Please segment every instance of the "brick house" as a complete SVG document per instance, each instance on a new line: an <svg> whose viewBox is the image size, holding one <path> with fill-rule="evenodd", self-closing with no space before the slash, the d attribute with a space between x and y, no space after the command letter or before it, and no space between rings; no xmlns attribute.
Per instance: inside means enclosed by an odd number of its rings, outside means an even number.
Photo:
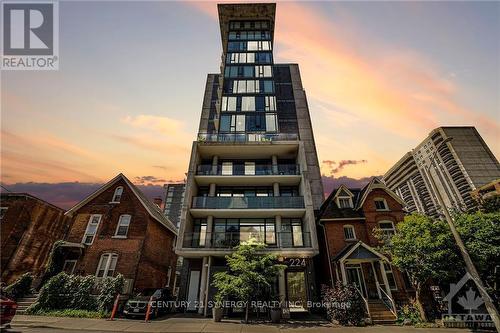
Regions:
<svg viewBox="0 0 500 333"><path fill-rule="evenodd" d="M86 275L90 274L99 277L114 276L120 272L126 279L125 292L140 291L147 288L157 288L170 286L174 279L177 258L174 252L177 229L163 214L157 204L153 203L146 198L143 193L121 173L70 209L66 214L73 222L65 243L67 248L63 270L69 273Z"/></svg>
<svg viewBox="0 0 500 333"><path fill-rule="evenodd" d="M69 219L64 216L64 210L32 195L25 193L1 193L0 214L1 231L0 235L1 253L1 281L9 284L26 272L32 272L36 277L40 277L42 273L54 242L64 237L69 228ZM39 280L35 279L35 284Z"/></svg>
<svg viewBox="0 0 500 333"><path fill-rule="evenodd" d="M342 185L331 193L322 206L318 216L321 248L320 252L324 270L319 276L322 284L332 285L337 281L356 284L364 299L374 308L381 307L380 303L390 304L392 309L397 303L406 303L410 295L415 295L406 275L402 273L392 266L389 259L375 249L381 244L375 236L374 229L379 229L389 237L394 234L396 225L404 219L404 202L378 179L374 178L371 182L362 189L352 189Z"/></svg>

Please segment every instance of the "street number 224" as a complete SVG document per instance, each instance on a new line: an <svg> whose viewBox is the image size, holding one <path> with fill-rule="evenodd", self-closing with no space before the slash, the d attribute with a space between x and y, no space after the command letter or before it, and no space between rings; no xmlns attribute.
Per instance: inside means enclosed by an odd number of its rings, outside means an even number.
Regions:
<svg viewBox="0 0 500 333"><path fill-rule="evenodd" d="M289 266L292 267L305 267L306 265L306 263L305 258L296 258L292 259L289 259Z"/></svg>

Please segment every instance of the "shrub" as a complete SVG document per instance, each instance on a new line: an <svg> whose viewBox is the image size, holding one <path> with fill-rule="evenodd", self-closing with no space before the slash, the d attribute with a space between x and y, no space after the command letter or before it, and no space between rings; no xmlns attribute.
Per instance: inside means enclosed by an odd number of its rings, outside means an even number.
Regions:
<svg viewBox="0 0 500 333"><path fill-rule="evenodd" d="M343 325L357 325L362 324L365 316L365 304L355 286L348 284L344 286L339 280L333 288L322 285L322 300L326 307L327 316L330 321Z"/></svg>
<svg viewBox="0 0 500 333"><path fill-rule="evenodd" d="M86 318L105 318L109 317L109 314L105 312L91 311L87 310L75 309L64 309L60 310L39 310L32 314L36 315L47 316L65 317Z"/></svg>
<svg viewBox="0 0 500 333"><path fill-rule="evenodd" d="M422 321L418 307L415 300L411 298L409 303L404 305L399 309L398 314L397 322L402 325L410 325L408 324L415 325L421 323Z"/></svg>
<svg viewBox="0 0 500 333"><path fill-rule="evenodd" d="M81 310L104 313L111 309L116 295L122 290L124 282L123 276L119 274L116 278L104 278L97 285L95 276L83 276L71 275L61 272L47 281L40 291L40 294L36 302L29 307L26 312L29 314L39 314L43 312L50 312L54 310ZM93 290L95 290L99 293L96 296Z"/></svg>
<svg viewBox="0 0 500 333"><path fill-rule="evenodd" d="M99 293L97 297L98 311L108 311L112 308L116 295L122 291L124 284L124 280L123 275L119 274L113 278L109 277L101 280L98 286Z"/></svg>
<svg viewBox="0 0 500 333"><path fill-rule="evenodd" d="M30 293L31 292L31 288L33 277L29 272L22 275L13 283L5 288L5 292L9 298L16 300Z"/></svg>

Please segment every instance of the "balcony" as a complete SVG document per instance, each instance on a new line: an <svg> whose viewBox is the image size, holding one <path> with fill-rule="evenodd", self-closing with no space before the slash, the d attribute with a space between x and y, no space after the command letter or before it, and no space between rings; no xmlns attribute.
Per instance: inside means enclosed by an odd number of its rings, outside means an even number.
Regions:
<svg viewBox="0 0 500 333"><path fill-rule="evenodd" d="M199 142L225 142L230 143L259 142L286 141L298 141L298 135L294 133L223 133L215 134L203 133L199 133L197 140Z"/></svg>
<svg viewBox="0 0 500 333"><path fill-rule="evenodd" d="M252 217L258 218L279 215L285 217L302 217L305 213L304 197L259 197L193 197L192 206L190 212L193 217L204 217L209 216L225 218L230 217L248 217L250 213Z"/></svg>
<svg viewBox="0 0 500 333"><path fill-rule="evenodd" d="M268 233L266 238L263 233L249 232L211 232L209 233L185 233L183 236L183 248L200 248L223 249L231 249L240 244L240 242L248 240L251 238L266 244L269 249L298 248L311 248L311 236L309 232L294 233L292 232L277 232L270 235Z"/></svg>
<svg viewBox="0 0 500 333"><path fill-rule="evenodd" d="M250 169L247 168L243 165L233 165L233 167L229 169L224 169L221 165L213 166L210 164L202 164L197 167L197 175L204 175L239 176L250 176L273 175L300 175L300 169L299 165L295 164L279 164L274 167L271 165L257 165Z"/></svg>
<svg viewBox="0 0 500 333"><path fill-rule="evenodd" d="M192 208L197 209L278 209L282 208L289 209L304 209L304 201L303 197L259 197L255 197L193 197L193 201Z"/></svg>

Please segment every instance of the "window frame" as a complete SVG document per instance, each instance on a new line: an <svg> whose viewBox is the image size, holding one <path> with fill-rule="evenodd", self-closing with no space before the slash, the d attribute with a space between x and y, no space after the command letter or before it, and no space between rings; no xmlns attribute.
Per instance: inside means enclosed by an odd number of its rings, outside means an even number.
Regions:
<svg viewBox="0 0 500 333"><path fill-rule="evenodd" d="M337 202L337 206L341 209L353 208L353 206L352 197L348 196L338 196L336 200ZM346 207L342 207L340 203L341 201L341 199L347 199L348 201L348 206Z"/></svg>
<svg viewBox="0 0 500 333"><path fill-rule="evenodd" d="M113 238L128 238L128 233L131 222L131 220L132 216L129 214L122 214L121 216L120 214ZM125 226L127 227L125 235L119 235L118 232L121 226L122 227L125 225L121 225L122 219L128 217L128 224Z"/></svg>
<svg viewBox="0 0 500 333"><path fill-rule="evenodd" d="M82 238L82 244L88 245L92 245L94 241L98 231L98 229L102 220L102 214L91 214L86 227L84 234ZM91 242L85 242L86 238L90 236L90 234L88 232L89 228L91 224L95 224L93 222L94 217L98 217L98 220L96 224L95 231L92 236L92 238Z"/></svg>
<svg viewBox="0 0 500 333"><path fill-rule="evenodd" d="M109 202L112 203L120 203L123 195L124 188L123 186L119 186L117 187L116 187L111 201ZM118 200L116 200L116 199L118 195Z"/></svg>
<svg viewBox="0 0 500 333"><path fill-rule="evenodd" d="M73 274L76 267L77 261L76 259L73 259L69 260L65 260L63 266L62 271L65 272L67 271L65 270L68 263L72 263L72 267L71 272L67 273L69 274Z"/></svg>
<svg viewBox="0 0 500 333"><path fill-rule="evenodd" d="M116 271L116 268L118 260L118 254L113 252L106 252L101 254L100 259L98 263L95 276L98 278L100 278L113 277ZM109 256L104 269L103 276L99 276L99 273L102 262L105 256ZM112 273L110 276L109 273L112 260L113 257L116 257L115 267L113 267Z"/></svg>
<svg viewBox="0 0 500 333"><path fill-rule="evenodd" d="M5 216L7 212L9 207L0 207L0 221L3 220L3 219Z"/></svg>
<svg viewBox="0 0 500 333"><path fill-rule="evenodd" d="M386 236L390 237L396 233L396 228L394 222L389 220L382 220L377 222L378 229L380 229L384 234ZM381 223L390 223L392 226L392 228L383 228L381 227ZM392 234L388 235L387 231L392 231Z"/></svg>
<svg viewBox="0 0 500 333"><path fill-rule="evenodd" d="M354 225L348 224L344 225L343 224L344 240L347 241L352 241L357 240ZM346 231L346 229L351 229L353 237L351 238L347 238Z"/></svg>
<svg viewBox="0 0 500 333"><path fill-rule="evenodd" d="M376 197L378 198L374 198L374 203L376 212L377 211L389 211L389 208L386 199L384 198ZM377 202L382 202L384 206L384 208L378 208L377 206Z"/></svg>
<svg viewBox="0 0 500 333"><path fill-rule="evenodd" d="M397 291L398 289L397 282L395 276L394 271L391 264L389 263L385 263L385 262L383 263L389 288L392 291ZM394 286L391 286L389 277L389 273L392 277L392 281L394 281Z"/></svg>

